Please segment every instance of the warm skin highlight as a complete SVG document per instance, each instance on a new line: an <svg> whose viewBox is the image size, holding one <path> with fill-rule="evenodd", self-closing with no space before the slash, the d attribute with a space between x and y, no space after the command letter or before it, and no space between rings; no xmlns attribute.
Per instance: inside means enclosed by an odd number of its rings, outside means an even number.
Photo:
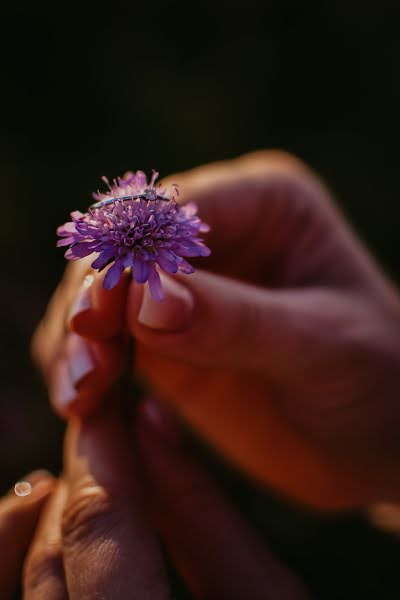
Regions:
<svg viewBox="0 0 400 600"><path fill-rule="evenodd" d="M86 338L89 352L94 339L102 338L103 360L74 385L77 392L65 403L54 393L52 399L58 411L65 415L91 413L114 382L117 370L108 369L107 346L122 348L128 334L136 338L137 350L133 372L136 368L154 390L224 454L257 479L302 502L327 509L359 505L380 499L400 499L398 427L400 416L397 375L400 365L400 305L398 296L338 213L327 191L318 178L296 159L281 153L255 153L233 161L203 167L173 177L182 190L184 199L198 203L200 217L212 227L207 241L213 252L204 267L189 277L175 279L187 291L160 304L165 327L157 329L146 326L140 320L143 290L133 282L121 282L122 292L109 296L101 290L102 276L97 276L88 292L89 308L74 314L69 327ZM87 268L83 265L70 270L36 337L34 351L46 374L51 376L57 363L74 361L65 349L64 319L84 277ZM157 310L146 298L147 318ZM109 322L100 317L106 312L114 315ZM170 315L175 330L167 329ZM190 299L191 307L188 313L185 297ZM185 322L176 321L181 313ZM95 395L92 385L97 382Z"/></svg>

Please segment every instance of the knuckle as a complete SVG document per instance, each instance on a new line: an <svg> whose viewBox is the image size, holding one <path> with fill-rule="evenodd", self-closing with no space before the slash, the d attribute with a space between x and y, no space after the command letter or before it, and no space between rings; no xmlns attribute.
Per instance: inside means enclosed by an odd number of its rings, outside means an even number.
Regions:
<svg viewBox="0 0 400 600"><path fill-rule="evenodd" d="M317 174L309 166L293 155L279 150L266 150L244 155L238 159L241 174L251 182L253 198L257 198L261 201L258 205L261 211L256 216L255 225L260 224L265 231L265 223L268 222L270 227L282 226L282 219L285 219L285 226L298 226L299 220L304 219L308 222L317 220L324 216L324 220L332 212L333 202L331 193ZM267 221L261 217L265 215Z"/></svg>
<svg viewBox="0 0 400 600"><path fill-rule="evenodd" d="M36 590L55 577L63 578L63 567L61 547L57 545L50 545L39 550L35 550L29 554L24 565L23 576L24 587L31 592Z"/></svg>
<svg viewBox="0 0 400 600"><path fill-rule="evenodd" d="M259 166L260 168L271 167L289 172L308 172L309 169L305 163L298 157L286 151L278 149L263 149L247 153L239 157L240 161L245 164L250 164L256 167Z"/></svg>
<svg viewBox="0 0 400 600"><path fill-rule="evenodd" d="M119 523L119 515L114 506L111 498L104 488L98 485L88 485L72 493L66 506L62 517L61 526L61 532L64 546L67 548L73 546L85 545L89 544L96 538L100 537L116 527Z"/></svg>

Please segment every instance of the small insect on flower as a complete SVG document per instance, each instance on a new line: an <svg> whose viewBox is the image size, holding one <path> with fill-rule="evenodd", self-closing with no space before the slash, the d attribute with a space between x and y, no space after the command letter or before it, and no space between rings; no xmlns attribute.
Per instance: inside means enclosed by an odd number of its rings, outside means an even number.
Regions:
<svg viewBox="0 0 400 600"><path fill-rule="evenodd" d="M93 195L96 202L84 213L77 211L71 213L71 221L58 228L57 233L60 238L56 246L70 246L64 256L69 260L76 260L94 253L99 254L90 266L100 271L113 262L104 279L103 286L106 290L112 289L119 281L125 269L130 268L136 283L148 283L154 300L161 301L163 297L158 269L173 274L179 271L188 274L195 270L183 257L209 256L210 250L199 236L210 229L197 215L197 208L194 202L181 206L176 202L174 194L178 195L178 187L174 183L169 190L154 184L159 174L154 170L149 184L145 173L138 171L122 178L114 179L111 185L106 177L102 177L108 188L105 193L98 192Z"/></svg>

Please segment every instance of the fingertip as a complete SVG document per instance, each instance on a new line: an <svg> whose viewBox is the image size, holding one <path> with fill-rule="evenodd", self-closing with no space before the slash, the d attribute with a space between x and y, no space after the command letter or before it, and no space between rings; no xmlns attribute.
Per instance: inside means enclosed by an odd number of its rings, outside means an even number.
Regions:
<svg viewBox="0 0 400 600"><path fill-rule="evenodd" d="M127 289L131 278L128 270L124 271L120 280L111 290L106 290L104 287L104 280L108 270L113 265L111 265L101 273L95 276L92 290L93 300L93 307L95 311L112 316L112 314L116 308L124 308L126 300ZM118 314L122 317L121 312Z"/></svg>
<svg viewBox="0 0 400 600"><path fill-rule="evenodd" d="M78 290L69 310L67 317L67 325L70 330L84 336L90 337L95 330L93 322L93 286L95 279L94 274L87 274Z"/></svg>
<svg viewBox="0 0 400 600"><path fill-rule="evenodd" d="M40 502L53 491L56 480L52 474L46 470L42 469L38 469L25 475L15 483L11 490L8 493L7 497L16 502L18 506L22 507L32 503Z"/></svg>
<svg viewBox="0 0 400 600"><path fill-rule="evenodd" d="M40 504L45 501L50 494L54 491L56 483L56 479L51 476L38 480L33 486L30 494L26 496L19 497L19 501L26 502L34 503L38 503ZM14 488L14 493L18 496L15 490L15 485Z"/></svg>
<svg viewBox="0 0 400 600"><path fill-rule="evenodd" d="M103 284L107 270L99 274L95 272L86 276L69 313L67 323L70 330L84 337L91 339L105 339L110 338L122 331L124 325L126 297L129 280L129 274L125 272L117 285L109 291L104 289Z"/></svg>
<svg viewBox="0 0 400 600"><path fill-rule="evenodd" d="M89 390L84 389L77 391L73 399L69 403L64 406L61 405L56 401L52 403L53 407L58 415L63 419L67 420L75 417L84 418L88 417L100 410L106 398L106 392L98 393L97 391L89 389Z"/></svg>
<svg viewBox="0 0 400 600"><path fill-rule="evenodd" d="M104 341L85 340L75 334L71 334L66 345L66 354L57 364L54 370L50 388L50 400L57 413L63 418L69 418L73 416L88 416L97 410L103 402L107 392L125 369L127 355L123 341L116 339Z"/></svg>
<svg viewBox="0 0 400 600"><path fill-rule="evenodd" d="M37 469L24 476L20 481L28 483L30 487L32 492L35 492L36 496L38 494L37 490L51 489L54 485L56 481L55 477L50 472L45 469ZM13 490L16 494L16 488L17 484L15 484Z"/></svg>
<svg viewBox="0 0 400 600"><path fill-rule="evenodd" d="M28 494L19 496L13 489L0 501L0 539L1 557L0 580L0 595L2 599L11 598L17 587L25 554L31 541L43 507L55 486L55 479L49 474L42 471L37 471L24 476L23 481L30 488Z"/></svg>
<svg viewBox="0 0 400 600"><path fill-rule="evenodd" d="M180 282L178 278L159 272L164 299L159 302L154 299L147 284L141 285L136 284L130 288L130 298L128 316L129 329L132 334L141 338L147 334L160 334L181 332L188 325L194 309L194 298L189 287Z"/></svg>

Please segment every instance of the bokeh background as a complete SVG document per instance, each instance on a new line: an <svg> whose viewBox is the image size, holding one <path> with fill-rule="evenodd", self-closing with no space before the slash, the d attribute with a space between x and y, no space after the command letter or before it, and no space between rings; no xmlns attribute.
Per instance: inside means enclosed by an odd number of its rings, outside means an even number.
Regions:
<svg viewBox="0 0 400 600"><path fill-rule="evenodd" d="M31 363L28 342L65 265L61 250L55 250L55 227L66 220L71 209L85 209L103 174L114 177L129 169L156 169L165 174L260 148L277 147L294 152L319 171L331 187L349 219L394 281L400 278L398 243L399 222L400 52L397 2L364 0L302 1L190 2L181 0L142 2L37 1L33 3L9 3L2 7L0 123L0 163L2 222L0 245L2 259L0 308L1 351L0 370L0 489L4 490L29 469L42 466L58 471L63 426L47 408L46 394ZM320 598L399 598L400 543L369 528L360 515L326 519L294 509L269 496L258 500L260 520L257 524L271 546L302 573ZM240 482L229 488L232 494L247 499Z"/></svg>

